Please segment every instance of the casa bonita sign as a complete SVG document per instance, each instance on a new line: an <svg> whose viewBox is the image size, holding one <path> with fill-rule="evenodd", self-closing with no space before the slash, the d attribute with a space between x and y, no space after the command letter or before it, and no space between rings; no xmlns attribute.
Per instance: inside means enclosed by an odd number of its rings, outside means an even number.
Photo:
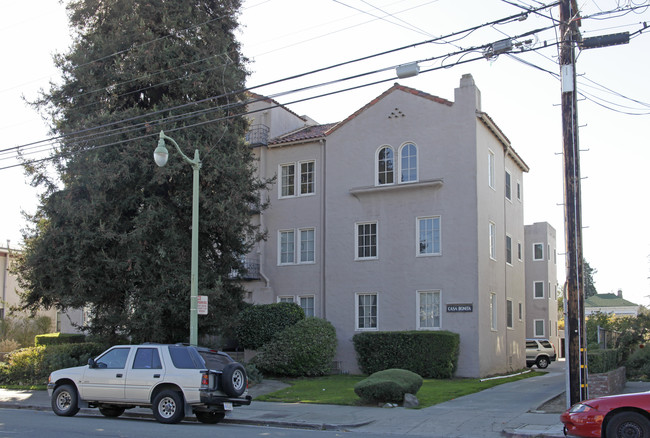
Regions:
<svg viewBox="0 0 650 438"><path fill-rule="evenodd" d="M473 312L473 305L472 303L468 303L466 304L449 304L446 306L447 312Z"/></svg>

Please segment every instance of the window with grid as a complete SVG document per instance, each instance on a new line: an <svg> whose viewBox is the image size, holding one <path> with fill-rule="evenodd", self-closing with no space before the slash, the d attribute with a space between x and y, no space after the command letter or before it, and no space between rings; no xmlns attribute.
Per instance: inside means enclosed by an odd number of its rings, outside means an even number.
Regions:
<svg viewBox="0 0 650 438"><path fill-rule="evenodd" d="M315 316L314 305L314 296L301 296L300 299L300 306L303 310L305 314L306 317L313 317Z"/></svg>
<svg viewBox="0 0 650 438"><path fill-rule="evenodd" d="M418 328L423 329L441 328L440 319L440 291L425 291L423 292L418 292L418 312L419 316L418 321Z"/></svg>
<svg viewBox="0 0 650 438"><path fill-rule="evenodd" d="M357 329L378 329L377 318L377 293L361 293L357 295Z"/></svg>
<svg viewBox="0 0 650 438"><path fill-rule="evenodd" d="M309 161L307 162L300 162L300 195L310 194L314 193L314 161Z"/></svg>
<svg viewBox="0 0 650 438"><path fill-rule="evenodd" d="M412 143L406 143L400 150L400 182L413 182L417 181L417 147Z"/></svg>
<svg viewBox="0 0 650 438"><path fill-rule="evenodd" d="M314 229L300 229L300 263L309 263L314 262L315 258L315 248L314 233Z"/></svg>
<svg viewBox="0 0 650 438"><path fill-rule="evenodd" d="M373 259L377 258L377 225L376 221L371 223L363 223L357 224L357 259Z"/></svg>
<svg viewBox="0 0 650 438"><path fill-rule="evenodd" d="M289 197L295 195L295 164L286 164L281 166L281 197Z"/></svg>
<svg viewBox="0 0 650 438"><path fill-rule="evenodd" d="M290 264L295 263L295 249L294 230L279 231L280 237L280 246L279 250L280 254L280 264Z"/></svg>
<svg viewBox="0 0 650 438"><path fill-rule="evenodd" d="M437 255L441 254L440 233L441 235L440 223L440 219L439 215L434 217L430 217L418 218L417 223L418 228L417 232L418 238L418 255Z"/></svg>
<svg viewBox="0 0 650 438"><path fill-rule="evenodd" d="M377 181L379 185L394 184L394 154L393 149L389 146L384 146L379 150L378 155L377 171L378 173L377 177Z"/></svg>

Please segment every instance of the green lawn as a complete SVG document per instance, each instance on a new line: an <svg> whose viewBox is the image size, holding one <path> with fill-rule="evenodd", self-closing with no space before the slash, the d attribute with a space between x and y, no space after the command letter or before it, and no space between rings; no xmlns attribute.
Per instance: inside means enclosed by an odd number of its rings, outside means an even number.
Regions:
<svg viewBox="0 0 650 438"><path fill-rule="evenodd" d="M308 403L342 405L354 406L363 404L361 400L355 393L353 389L354 385L366 377L357 375L336 375L316 378L301 378L284 380L292 386L275 392L257 397L256 400L263 401L297 403ZM481 391L501 384L544 374L532 371L521 375L501 379L487 380L482 382L478 379L447 379L443 380L425 379L423 385L416 395L419 399L421 408L427 407L462 396Z"/></svg>

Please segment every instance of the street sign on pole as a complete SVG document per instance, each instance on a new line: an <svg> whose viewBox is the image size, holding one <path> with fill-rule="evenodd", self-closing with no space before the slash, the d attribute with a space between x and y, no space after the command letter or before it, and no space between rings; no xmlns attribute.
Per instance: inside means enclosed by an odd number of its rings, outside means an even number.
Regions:
<svg viewBox="0 0 650 438"><path fill-rule="evenodd" d="M198 311L198 315L207 315L208 313L208 296L200 295L198 297L198 305L197 309Z"/></svg>

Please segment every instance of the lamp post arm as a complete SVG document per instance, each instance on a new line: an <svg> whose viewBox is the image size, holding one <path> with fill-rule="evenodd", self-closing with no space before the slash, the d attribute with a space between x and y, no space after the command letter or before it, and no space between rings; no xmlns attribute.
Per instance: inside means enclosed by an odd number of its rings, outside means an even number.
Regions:
<svg viewBox="0 0 650 438"><path fill-rule="evenodd" d="M194 159L190 159L186 154L185 155L177 143L174 139L168 136L161 130L159 135L161 139L170 141L175 147L184 160L194 167L196 166L201 167L201 162L199 158L199 154L198 149L195 150L195 154Z"/></svg>

